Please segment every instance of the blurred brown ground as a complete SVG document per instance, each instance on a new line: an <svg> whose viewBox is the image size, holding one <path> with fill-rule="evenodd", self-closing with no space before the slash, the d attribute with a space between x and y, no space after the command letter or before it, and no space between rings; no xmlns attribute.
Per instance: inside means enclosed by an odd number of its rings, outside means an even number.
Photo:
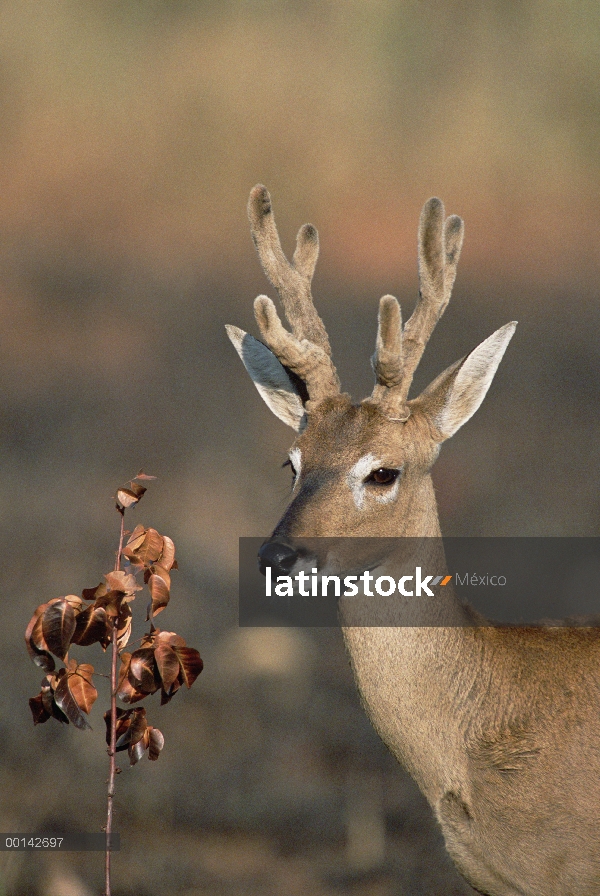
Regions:
<svg viewBox="0 0 600 896"><path fill-rule="evenodd" d="M14 832L47 827L98 830L104 819L106 760L102 744L104 697L92 711L93 733L31 723L26 697L36 693L42 673L27 661L21 634L38 603L94 585L111 566L118 528L110 496L141 467L159 477L133 517L175 538L180 566L162 626L180 631L203 654L207 668L195 686L162 710L149 701L150 720L166 733L166 749L157 764L145 763L119 776L116 826L125 845L114 861L117 896L289 894L468 894L446 856L427 807L376 737L359 706L338 631L241 631L236 628L237 537L268 534L285 505L290 476L280 468L292 435L261 403L223 332L227 322L255 331L250 302L268 289L249 239L245 208L249 188L259 180L270 188L284 245L291 252L296 229L308 219L319 228L322 249L314 288L345 388L361 399L368 391L378 298L392 291L409 311L416 295L416 228L421 204L435 193L466 220L466 240L453 301L425 356L416 389L510 318L521 322L486 403L473 420L443 451L435 475L444 532L459 535L598 535L600 340L598 220L600 77L600 6L590 0L568 5L555 0L395 2L391 0L244 0L102 0L9 0L0 5L0 311L2 584L0 830ZM101 891L102 856L3 854L0 860L1 896L84 896ZM360 845L384 837L385 855L378 865L360 856Z"/></svg>

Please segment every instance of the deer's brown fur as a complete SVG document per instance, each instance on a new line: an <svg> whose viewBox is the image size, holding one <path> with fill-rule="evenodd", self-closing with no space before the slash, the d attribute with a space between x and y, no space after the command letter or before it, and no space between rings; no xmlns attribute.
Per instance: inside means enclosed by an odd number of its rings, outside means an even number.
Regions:
<svg viewBox="0 0 600 896"><path fill-rule="evenodd" d="M591 896L600 892L600 637L595 629L493 627L464 624L468 612L450 591L434 626L402 627L401 602L381 626L345 626L344 635L361 698L378 733L424 792L441 826L448 851L468 882L489 896ZM257 318L266 347L234 327L229 332L260 393L277 415L299 432L290 455L299 463L291 502L273 533L275 540L314 536L440 536L438 515L430 471L442 444L479 408L516 325L508 324L443 373L416 399L407 399L412 377L430 334L448 302L462 242L462 222L456 217L445 219L442 203L434 198L423 209L419 231L420 298L411 319L402 327L399 305L391 295L381 299L374 365L376 384L372 395L358 406L340 392L325 331L311 301L310 282L316 260L317 231L307 226L300 231L293 267L286 261L278 241L269 195L261 185L252 191L249 208L253 235L266 273L279 291L293 333L285 332L269 299L258 299ZM400 471L392 483L379 485L372 477L375 472ZM347 611L340 600L342 622Z"/></svg>

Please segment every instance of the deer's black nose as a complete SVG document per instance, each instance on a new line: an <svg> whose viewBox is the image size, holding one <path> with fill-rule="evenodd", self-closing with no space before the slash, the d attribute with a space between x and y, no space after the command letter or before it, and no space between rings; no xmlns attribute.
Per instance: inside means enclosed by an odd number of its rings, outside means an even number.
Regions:
<svg viewBox="0 0 600 896"><path fill-rule="evenodd" d="M267 567L271 567L274 576L288 574L298 558L298 552L293 548L284 542L280 541L266 541L260 548L258 554L259 568L261 573L264 574Z"/></svg>

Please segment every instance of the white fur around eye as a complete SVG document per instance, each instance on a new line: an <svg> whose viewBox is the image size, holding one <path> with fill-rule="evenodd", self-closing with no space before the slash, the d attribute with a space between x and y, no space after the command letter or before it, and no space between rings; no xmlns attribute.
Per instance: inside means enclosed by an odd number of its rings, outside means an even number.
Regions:
<svg viewBox="0 0 600 896"><path fill-rule="evenodd" d="M383 461L376 458L373 454L369 453L361 458L351 469L347 475L347 482L353 496L355 506L360 510L364 507L366 492L367 490L365 481L371 473L384 465ZM401 472L391 487L380 494L373 494L375 501L381 504L389 504L396 500L399 489Z"/></svg>
<svg viewBox="0 0 600 896"><path fill-rule="evenodd" d="M376 458L373 454L369 453L361 458L350 470L347 475L347 483L352 493L355 505L359 510L363 508L365 497L365 479L372 471L381 465L381 461Z"/></svg>
<svg viewBox="0 0 600 896"><path fill-rule="evenodd" d="M387 489L385 493L375 496L376 501L381 504L386 504L391 503L397 498L401 476L401 472L397 477L391 488Z"/></svg>

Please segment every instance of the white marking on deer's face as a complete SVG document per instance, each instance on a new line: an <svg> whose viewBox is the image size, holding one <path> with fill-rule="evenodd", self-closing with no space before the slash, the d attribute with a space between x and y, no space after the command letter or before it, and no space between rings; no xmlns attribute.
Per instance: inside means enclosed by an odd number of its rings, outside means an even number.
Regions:
<svg viewBox="0 0 600 896"><path fill-rule="evenodd" d="M367 480L371 473L385 466L384 462L371 453L361 458L351 469L347 475L347 482L349 486L357 509L363 509L367 492ZM398 495L401 476L399 474L391 486L379 494L372 495L376 502L382 504L389 504L394 502Z"/></svg>
<svg viewBox="0 0 600 896"><path fill-rule="evenodd" d="M293 484L293 492L296 488L300 478L302 459L301 450L296 447L289 452L289 459L292 465L292 468L295 473L295 476Z"/></svg>
<svg viewBox="0 0 600 896"><path fill-rule="evenodd" d="M400 483L401 473L396 479L391 487L387 489L385 493L375 496L376 501L381 504L388 504L393 502L397 499Z"/></svg>
<svg viewBox="0 0 600 896"><path fill-rule="evenodd" d="M381 461L376 458L371 452L361 458L350 470L347 475L347 483L352 493L355 505L360 511L364 506L366 486L365 481L366 477L375 469L381 466Z"/></svg>

